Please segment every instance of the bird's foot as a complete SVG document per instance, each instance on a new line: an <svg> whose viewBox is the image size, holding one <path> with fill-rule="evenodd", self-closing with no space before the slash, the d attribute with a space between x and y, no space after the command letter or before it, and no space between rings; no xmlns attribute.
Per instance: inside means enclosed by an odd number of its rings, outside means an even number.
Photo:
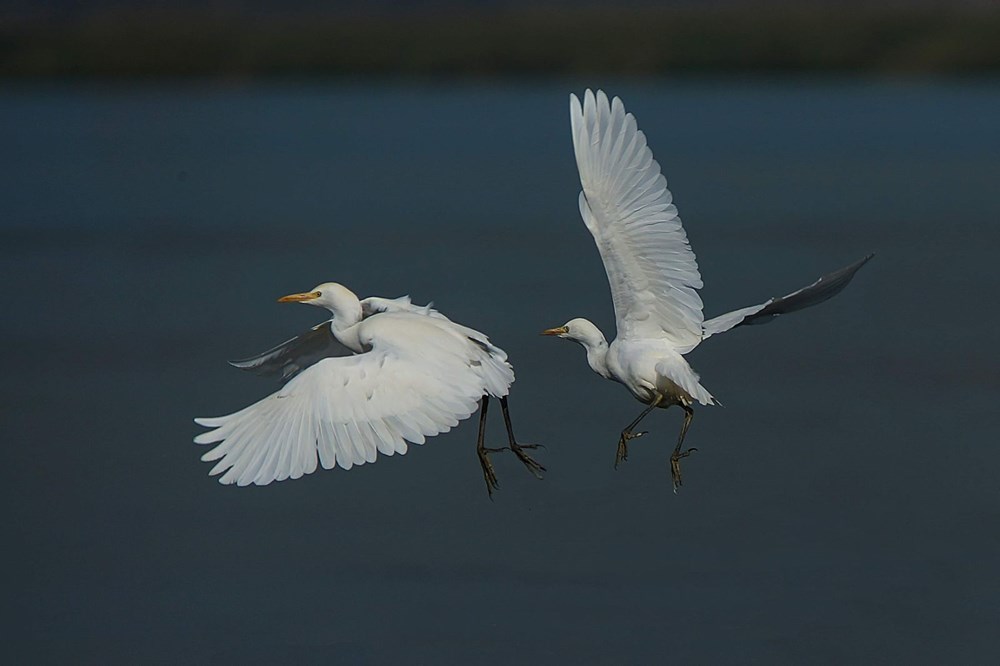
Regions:
<svg viewBox="0 0 1000 666"><path fill-rule="evenodd" d="M524 450L531 449L545 448L541 445L527 444L519 444L512 441L509 448L533 475L538 479L542 479L546 468L528 455Z"/></svg>
<svg viewBox="0 0 1000 666"><path fill-rule="evenodd" d="M628 441L638 438L648 433L645 431L634 433L628 430L624 430L621 434L618 444L615 463L614 467L617 468L621 462L627 461L628 449Z"/></svg>
<svg viewBox="0 0 1000 666"><path fill-rule="evenodd" d="M477 452L482 469L484 478L487 488L488 494L491 500L493 491L499 487L495 471L489 456L489 451L495 451L498 449L493 449L479 448Z"/></svg>
<svg viewBox="0 0 1000 666"><path fill-rule="evenodd" d="M690 448L683 452L674 451L670 458L670 463L673 491L676 494L679 487L683 485L682 481L680 459L687 457L698 449L696 448Z"/></svg>
<svg viewBox="0 0 1000 666"><path fill-rule="evenodd" d="M496 448L484 448L483 451L488 452L495 452L512 451L517 457L534 476L539 479L543 478L543 473L547 471L545 467L532 458L524 451L530 449L538 449L545 448L544 445L528 444L519 444L515 442L506 447Z"/></svg>

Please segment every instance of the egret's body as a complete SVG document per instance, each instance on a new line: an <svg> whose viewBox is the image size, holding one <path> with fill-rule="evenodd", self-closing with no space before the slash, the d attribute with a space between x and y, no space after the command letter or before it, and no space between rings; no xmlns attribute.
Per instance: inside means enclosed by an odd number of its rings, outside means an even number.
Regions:
<svg viewBox="0 0 1000 666"><path fill-rule="evenodd" d="M616 316L617 337L609 344L599 329L587 319L575 319L544 333L572 340L585 347L588 364L598 375L621 383L647 408L621 432L615 465L626 459L628 441L643 434L631 432L652 409L679 405L686 414L670 463L674 490L681 484L680 460L694 449L680 450L693 416L693 404L717 404L683 356L707 338L740 325L763 323L777 316L822 302L839 292L871 256L824 277L796 292L705 321L698 289L703 286L698 267L665 179L632 115L625 112L621 100L587 90L583 102L571 94L570 112L575 154L582 187L579 204L581 214L597 245L609 279Z"/></svg>
<svg viewBox="0 0 1000 666"><path fill-rule="evenodd" d="M210 474L220 474L222 484L262 485L311 473L320 465L327 469L338 466L344 469L375 461L378 455L406 454L409 442L423 445L426 438L449 430L481 407L481 423L477 449L489 493L496 487L496 477L483 442L484 424L490 396L501 399L511 449L536 476L545 469L531 459L514 439L507 406L507 396L515 375L505 353L479 331L457 324L428 306L413 306L408 298L390 299L373 297L361 300L351 291L337 283L324 283L310 292L282 297L281 302L301 302L326 308L333 314L332 319L256 357L232 363L238 367L262 374L280 374L288 381L280 390L244 409L224 417L195 419L200 424L214 429L195 438L199 444L218 443L202 460L218 462Z"/></svg>

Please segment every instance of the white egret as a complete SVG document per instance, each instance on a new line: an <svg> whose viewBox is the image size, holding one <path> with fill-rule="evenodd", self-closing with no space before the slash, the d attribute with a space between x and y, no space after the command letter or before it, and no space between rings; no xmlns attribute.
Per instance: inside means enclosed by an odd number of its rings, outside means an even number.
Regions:
<svg viewBox="0 0 1000 666"><path fill-rule="evenodd" d="M515 375L505 353L480 332L458 324L428 306L413 306L408 297L393 299L373 297L362 300L338 283L324 283L307 292L283 296L278 302L299 302L328 309L334 317L258 356L232 363L237 367L260 374L279 374L288 382L272 395L228 416L194 419L199 424L213 429L194 438L198 444L219 444L201 458L205 461L218 461L211 471L223 484L262 485L315 472L318 464L327 470L337 465L344 469L375 461L377 455L406 454L409 442L423 445L425 438L446 432L480 408L480 418L477 451L489 495L498 485L489 452L509 449L539 479L544 469L524 451L536 447L515 442L506 398ZM505 449L489 449L484 446L485 423L490 396L500 399L509 442Z"/></svg>
<svg viewBox="0 0 1000 666"><path fill-rule="evenodd" d="M616 96L610 103L604 91L586 91L582 105L574 94L570 99L570 117L576 160L582 186L579 202L580 212L599 249L610 284L618 334L611 344L592 322L578 318L542 333L575 341L585 348L589 366L602 377L622 383L647 408L620 433L615 466L627 459L629 441L646 433L632 431L655 407L679 406L686 412L677 442L669 461L674 491L682 484L680 460L696 449L680 450L693 417L693 403L717 404L683 356L709 337L740 325L764 323L780 315L820 303L840 292L871 255L786 296L704 320L701 299L696 290L703 286L698 267L663 174L634 118Z"/></svg>

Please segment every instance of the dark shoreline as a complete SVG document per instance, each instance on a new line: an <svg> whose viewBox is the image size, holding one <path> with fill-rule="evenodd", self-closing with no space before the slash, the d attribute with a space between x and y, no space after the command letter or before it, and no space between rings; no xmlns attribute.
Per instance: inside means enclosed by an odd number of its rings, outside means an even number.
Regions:
<svg viewBox="0 0 1000 666"><path fill-rule="evenodd" d="M226 10L116 11L71 17L0 17L0 78L37 80L74 78L121 79L170 77L249 78L344 76L455 77L613 75L653 76L720 73L794 74L807 72L889 75L976 75L1000 73L1000 9L832 10L825 8L766 9L733 7L699 11L690 8L609 10L533 9L456 10L394 14L306 14L250 15Z"/></svg>

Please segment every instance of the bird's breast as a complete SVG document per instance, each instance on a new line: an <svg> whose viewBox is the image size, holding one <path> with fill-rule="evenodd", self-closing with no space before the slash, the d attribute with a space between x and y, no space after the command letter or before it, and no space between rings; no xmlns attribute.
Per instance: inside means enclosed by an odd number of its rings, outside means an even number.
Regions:
<svg viewBox="0 0 1000 666"><path fill-rule="evenodd" d="M626 386L636 399L648 405L660 394L664 398L659 406L664 408L678 404L692 404L692 396L670 378L657 371L657 367L662 361L680 358L665 342L658 340L643 340L639 341L625 341L620 344L613 344L608 355L609 368L616 379Z"/></svg>

